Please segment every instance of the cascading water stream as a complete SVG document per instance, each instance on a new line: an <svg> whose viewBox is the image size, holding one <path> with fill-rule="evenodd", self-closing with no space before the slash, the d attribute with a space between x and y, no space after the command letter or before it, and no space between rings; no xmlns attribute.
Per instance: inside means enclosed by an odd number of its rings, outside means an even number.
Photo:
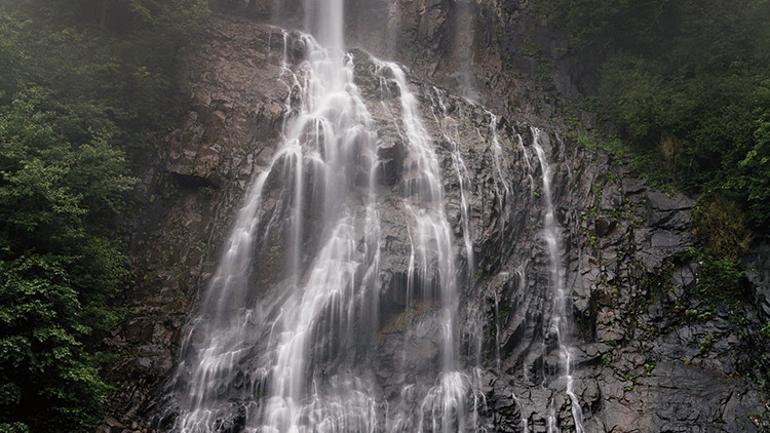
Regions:
<svg viewBox="0 0 770 433"><path fill-rule="evenodd" d="M532 128L533 146L536 152L541 169L545 208L544 227L543 232L548 252L550 264L550 281L554 294L554 311L549 325L553 334L556 338L561 362L561 373L566 382L566 392L571 402L571 411L575 426L576 433L583 433L583 416L579 401L574 391L574 379L571 372L572 364L572 349L567 345L569 318L567 309L568 305L567 293L564 286L565 276L561 261L560 233L553 203L551 185L553 172L541 143L542 131L536 128ZM555 413L550 413L548 422L550 431L555 431Z"/></svg>
<svg viewBox="0 0 770 433"><path fill-rule="evenodd" d="M375 279L379 260L379 230L374 206L375 150L369 115L352 81L352 66L345 56L341 37L343 1L332 0L313 10L318 16L316 31L325 46L308 36L300 37L308 58L294 73L284 64L282 77L289 90L283 141L268 167L251 183L216 273L201 304L201 312L190 331L198 336L187 340L184 351L190 354L180 370L187 370L188 398L182 399L182 412L176 427L183 432L216 432L218 419L227 406L218 392L238 375L236 367L255 346L265 349L250 379L260 392L267 390L268 400L247 417L250 426L283 432L303 431L303 418L317 410L311 394L329 390L315 388L314 350L334 351L335 346L354 345L351 329L376 320L378 289ZM257 251L271 241L271 236L283 239L271 248L288 250L279 254L287 262L280 293L249 309L248 299L254 296L252 273ZM357 432L372 419L351 408L357 407L368 415L372 402L352 389L337 393L331 399L350 400L351 410L345 413L326 410L334 405L324 405L324 416L337 416ZM317 215L313 222L323 235L318 253L305 264L306 228L312 215ZM353 160L361 160L362 169L370 173L363 193L349 187L359 168L350 166ZM318 332L326 327L338 340L324 345L314 345ZM349 204L360 196L369 203L363 215L354 215ZM278 197L269 220L264 222L266 194ZM347 380L357 380L345 377L328 381L330 389ZM267 183L278 183L278 191L267 188ZM278 229L284 217L288 222L282 231ZM359 248L361 238L366 248Z"/></svg>
<svg viewBox="0 0 770 433"><path fill-rule="evenodd" d="M306 28L317 36L297 35L306 60L292 68L288 59L289 34L284 33L284 56L281 79L288 88L282 139L269 164L256 175L249 186L214 275L201 300L200 312L190 325L176 379L180 410L175 429L185 433L209 433L228 429L226 422L238 423L238 429L250 432L291 433L329 432L342 433L374 432L391 425L390 431L461 432L466 428L467 397L473 387L460 359L458 319L460 284L452 229L446 214L440 168L431 137L422 121L418 103L399 65L379 62L380 76L398 87L399 111L405 148L405 171L401 183L401 202L411 220L409 231L412 255L409 263L407 296L431 301L437 310L440 324L440 364L433 385L426 389L419 408L403 408L400 413L383 412L373 374L365 361L379 323L380 271L382 244L380 208L385 205L377 195L379 166L375 126L354 81L353 58L344 54L342 0L306 1ZM473 265L465 198L463 194L465 243L470 269ZM456 149L456 167L461 184L467 171Z"/></svg>
<svg viewBox="0 0 770 433"><path fill-rule="evenodd" d="M474 271L474 257L472 241L472 235L470 231L470 216L469 218L470 207L468 203L466 192L466 186L470 181L470 175L460 150L460 138L456 121L449 116L447 105L440 90L434 87L431 97L433 102L432 109L435 122L439 125L443 137L452 147L451 153L452 157L452 164L457 177L460 194L461 216L463 228L463 238L465 249L467 265L467 273L469 277L468 285L473 285L472 279ZM440 116L436 112L435 107L440 108Z"/></svg>
<svg viewBox="0 0 770 433"><path fill-rule="evenodd" d="M501 211L502 212L504 207L503 204L506 198L510 196L511 190L509 185L504 176L502 167L503 153L500 143L497 128L498 120L497 116L490 112L486 112L490 117L490 127L491 141L494 160L496 178L495 179L495 187L497 190L497 194ZM500 190L500 186L502 186L502 191Z"/></svg>
<svg viewBox="0 0 770 433"><path fill-rule="evenodd" d="M475 87L475 78L473 72L474 48L474 18L471 0L455 0L453 5L454 9L454 26L455 30L452 35L451 46L451 55L455 58L457 79L461 96L470 101L478 101L480 96Z"/></svg>
<svg viewBox="0 0 770 433"><path fill-rule="evenodd" d="M355 81L356 60L346 52L343 35L344 0L305 0L306 28L312 35L282 32L284 46L280 80L287 88L281 139L268 163L258 169L248 187L212 279L201 298L199 311L188 327L175 382L179 412L174 430L185 433L243 432L254 433L473 433L480 430L479 409L486 405L481 378L488 379L482 355L487 305L462 297L476 287L474 241L487 233L473 233L471 205L481 199L464 157L473 157L474 148L464 148L458 122L451 118L470 104L434 88L429 94L435 125L423 121L420 102L400 66L372 59L374 82L381 81L381 107L375 105L364 85L365 101ZM578 433L583 433L581 409L573 388L568 330L567 297L551 188L552 171L540 142L540 130L533 129L534 147L542 169L545 212L544 226L555 303L550 328L557 339L563 377ZM485 157L494 191L495 244L502 250L511 247L507 237L518 185L511 182L512 164L502 146L510 142L494 113L478 110L475 125ZM403 378L398 392L386 391L374 360L384 325L395 317L413 329L404 331L402 353L406 353L410 331L435 344L436 350L419 378L399 365L391 366ZM393 121L401 165L393 184L383 181L382 136L379 125ZM494 292L494 344L496 376L502 377L500 315L505 294ZM389 258L388 242L403 242L397 276L385 286L382 269ZM450 209L460 207L455 228L449 220L444 186L448 176L458 195L450 195ZM516 136L527 166L531 184L531 166L522 137ZM523 290L525 266L516 271ZM520 423L526 432L529 426L522 410ZM434 142L429 126L442 137ZM500 269L500 279L513 277ZM555 430L555 414L547 420ZM387 225L401 224L402 233ZM390 297L404 298L400 305Z"/></svg>
<svg viewBox="0 0 770 433"><path fill-rule="evenodd" d="M451 145L452 166L456 175L460 194L460 200L463 241L465 248L467 283L468 287L473 287L475 283L475 266L472 235L470 228L470 206L468 202L466 190L471 181L471 177L460 148L461 139L458 127L457 121L450 116L445 97L439 89L434 86L431 96L431 106L434 119L445 141ZM472 426L478 427L478 408L486 405L486 399L480 391L482 371L482 342L483 326L478 306L467 308L466 328L464 333L469 345L469 356L473 361L473 369L469 384L473 400L471 405L472 411ZM441 113L435 112L437 107Z"/></svg>
<svg viewBox="0 0 770 433"><path fill-rule="evenodd" d="M509 214L509 207L505 205L511 194L511 188L503 173L503 152L498 133L498 117L493 113L486 111L490 118L489 129L491 140L491 147L493 156L494 170L494 182L495 194L497 198L498 211L500 214L500 235L501 251L504 251L506 224ZM526 161L526 150L524 154Z"/></svg>
<svg viewBox="0 0 770 433"><path fill-rule="evenodd" d="M432 147L432 139L421 119L417 98L410 90L404 73L398 65L391 63L382 63L380 67L389 69L398 88L401 102L401 114L409 157L406 165L416 172L417 176L407 174L406 191L407 205L416 223L409 236L413 240L412 251L416 252L417 262L410 260L409 274L416 276L409 279L424 288L438 284L439 293L437 295L441 310L442 343L441 370L437 384L429 390L421 405L418 431L445 432L464 431L466 396L470 389L470 382L467 374L461 371L458 358L458 333L457 324L459 304L459 291L456 266L452 243L452 229L445 212L443 190L437 156ZM433 276L429 265L435 259L438 276ZM424 413L430 413L429 421L425 419ZM436 256L431 260L431 250ZM412 287L409 292L416 292Z"/></svg>

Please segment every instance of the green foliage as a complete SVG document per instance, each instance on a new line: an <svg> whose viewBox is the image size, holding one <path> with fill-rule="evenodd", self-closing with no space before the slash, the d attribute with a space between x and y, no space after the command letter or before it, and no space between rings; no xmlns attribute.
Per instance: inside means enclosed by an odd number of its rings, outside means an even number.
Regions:
<svg viewBox="0 0 770 433"><path fill-rule="evenodd" d="M745 215L748 227L764 236L770 226L770 63L770 0L687 0L675 2L660 0L640 2L628 0L536 0L535 6L552 26L567 31L575 47L590 53L591 59L601 52L604 60L597 63L594 75L600 79L594 106L635 156L633 161L636 168L653 174L658 181L668 182L693 193L716 192L734 202Z"/></svg>
<svg viewBox="0 0 770 433"><path fill-rule="evenodd" d="M715 342L715 338L713 334L708 334L701 338L701 339L699 343L699 349L701 353L705 353L710 352L713 347Z"/></svg>
<svg viewBox="0 0 770 433"><path fill-rule="evenodd" d="M30 83L53 91L58 100L64 101L81 115L79 119L93 124L99 130L105 122L115 124L113 139L129 150L150 145L171 126L176 116L182 76L179 66L184 49L195 37L206 15L207 4L206 0L133 0L129 2L114 0L68 0L51 3L39 0L18 2L0 0L0 57L8 59L6 69L0 65L0 93L10 97Z"/></svg>
<svg viewBox="0 0 770 433"><path fill-rule="evenodd" d="M721 196L707 193L700 198L694 213L695 234L698 241L698 248L694 248L692 253L699 265L698 278L696 288L700 298L712 306L725 306L731 309L744 299L746 279L740 264L740 260L750 244L752 237L743 212L735 203ZM696 315L699 320L710 317L704 313Z"/></svg>
<svg viewBox="0 0 770 433"><path fill-rule="evenodd" d="M761 327L760 332L765 338L769 338L770 340L770 322L767 323Z"/></svg>
<svg viewBox="0 0 770 433"><path fill-rule="evenodd" d="M756 122L757 127L753 135L754 140L751 147L735 169L735 173L731 176L725 184L726 189L733 191L741 191L747 206L750 221L755 227L770 222L770 109L766 109ZM770 84L766 83L762 91L770 94ZM770 104L770 95L763 98Z"/></svg>
<svg viewBox="0 0 770 433"><path fill-rule="evenodd" d="M666 0L656 0L645 2L638 2L631 0L542 0L535 2L535 9L553 24L563 27L575 41L583 43L596 40L601 40L608 35L622 36L616 43L630 43L637 37L656 30L661 31L660 26L655 22L665 11Z"/></svg>
<svg viewBox="0 0 770 433"><path fill-rule="evenodd" d="M107 236L127 191L134 182L127 174L123 153L107 144L108 131L71 131L72 112L50 100L40 88L30 88L19 93L12 103L0 110L0 367L0 383L4 383L0 397L0 421L8 430L55 431L86 431L97 421L109 388L100 378L86 344L102 337L118 317L109 309L107 301L114 295L125 275L124 260L117 243ZM69 134L85 138L83 142L69 142Z"/></svg>
<svg viewBox="0 0 770 433"><path fill-rule="evenodd" d="M53 432L91 432L103 416L110 388L100 375L99 360L110 356L99 352L102 339L121 319L114 299L128 276L121 242L121 214L126 209L127 193L134 185L126 155L137 158L153 145L175 119L180 83L180 56L200 27L208 6L206 0L65 0L56 2L0 0L0 213L0 433Z"/></svg>
<svg viewBox="0 0 770 433"><path fill-rule="evenodd" d="M645 372L646 376L650 376L656 367L656 361L657 360L653 359L649 361L648 361L643 365Z"/></svg>
<svg viewBox="0 0 770 433"><path fill-rule="evenodd" d="M708 253L704 253L701 257L699 263L700 267L698 276L697 289L701 299L714 306L724 305L730 307L734 306L744 299L745 295L744 279L744 274L739 265L734 261L728 259L716 257Z"/></svg>
<svg viewBox="0 0 770 433"><path fill-rule="evenodd" d="M713 255L730 261L737 262L749 246L752 238L751 233L748 228L746 218L742 210L733 202L718 195L704 194L699 201L694 212L694 218L695 234L704 248Z"/></svg>

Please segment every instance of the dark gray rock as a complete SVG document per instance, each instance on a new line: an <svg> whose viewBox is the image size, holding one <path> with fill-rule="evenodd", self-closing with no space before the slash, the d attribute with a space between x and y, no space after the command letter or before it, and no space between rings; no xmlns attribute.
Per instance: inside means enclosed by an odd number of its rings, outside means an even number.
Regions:
<svg viewBox="0 0 770 433"><path fill-rule="evenodd" d="M753 294L755 301L764 314L765 318L770 318L770 244L760 244L750 250L743 260L745 266L747 270L747 276L752 284L753 290Z"/></svg>

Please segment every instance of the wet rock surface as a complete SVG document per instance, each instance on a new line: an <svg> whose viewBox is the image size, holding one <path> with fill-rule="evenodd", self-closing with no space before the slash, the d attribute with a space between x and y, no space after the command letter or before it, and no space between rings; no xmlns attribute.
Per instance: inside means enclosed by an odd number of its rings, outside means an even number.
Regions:
<svg viewBox="0 0 770 433"><path fill-rule="evenodd" d="M575 386L584 413L586 432L756 432L768 430L767 398L740 365L766 348L753 346L748 324L736 324L728 312L712 311L693 295L699 267L686 253L693 243L689 225L693 202L681 195L658 192L637 180L603 154L561 140L556 132L548 131L541 142L553 170L553 199L561 232L566 285L570 295ZM112 374L124 384L114 400L114 418L104 426L109 432L164 430L165 386L173 373L178 342L201 289L213 272L224 238L251 176L263 169L278 144L289 90L280 79L284 58L296 63L303 51L293 35L241 18L218 16L211 19L202 48L189 60L192 105L183 123L160 149L157 164L146 173L132 246L137 282L128 297L133 303L130 318L107 343L123 355ZM569 400L557 374L559 352L549 345L548 324L554 303L548 275L548 255L542 238L543 188L531 128L509 116L498 116L413 76L410 85L418 96L424 119L439 157L448 214L456 236L457 256L469 263L464 250L460 182L451 162L456 145L471 178L464 184L474 259L471 283L464 285L464 316L480 318L481 328L464 331L464 345L481 344L485 405L480 405L481 424L492 432L546 432L551 408L562 431L574 431ZM428 304L405 308L403 290L409 249L403 213L395 199L383 216L384 252L381 277L387 290L376 345L376 374L387 376L390 385L381 392L387 398L400 392L404 379L396 371L419 375L437 361L435 313ZM381 66L362 51L353 50L356 81L378 126L378 156L383 162L380 183L384 197L405 174L403 140L397 104L382 102L399 96L380 76ZM436 2L421 2L421 13L401 17L420 22L403 25L425 42L441 45L440 28L450 15ZM755 255L758 309L746 305L741 313L752 324L768 318L764 308L767 255ZM500 141L502 178L495 170L493 135ZM237 431L242 418L235 404L228 431ZM427 66L415 61L417 74ZM270 275L259 275L259 281L270 281Z"/></svg>
<svg viewBox="0 0 770 433"><path fill-rule="evenodd" d="M216 251L233 217L233 209L239 205L243 189L256 167L270 157L271 147L280 132L283 104L288 90L276 80L281 71L282 51L282 33L276 29L254 26L250 23L226 19L211 20L199 51L188 60L187 71L190 87L190 107L182 123L159 149L156 161L143 176L138 195L138 211L131 232L132 266L137 278L127 297L131 317L106 344L123 356L110 372L122 385L112 402L115 413L131 421L155 397L173 369L180 333L201 286L210 276L216 261Z"/></svg>

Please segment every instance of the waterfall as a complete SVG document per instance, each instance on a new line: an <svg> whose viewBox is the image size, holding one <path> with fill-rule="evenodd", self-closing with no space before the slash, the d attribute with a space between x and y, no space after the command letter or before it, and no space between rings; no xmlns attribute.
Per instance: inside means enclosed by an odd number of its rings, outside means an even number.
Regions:
<svg viewBox="0 0 770 433"><path fill-rule="evenodd" d="M207 433L225 430L284 433L327 432L352 433L381 431L386 425L390 431L458 432L475 423L476 385L460 362L458 315L461 283L452 228L447 216L440 168L432 139L421 118L419 102L411 90L404 71L396 64L377 61L379 78L397 87L399 106L390 111L399 119L405 153L404 172L400 182L400 204L408 218L411 255L408 267L407 307L426 302L436 309L440 331L440 361L432 384L407 384L401 393L406 396L418 390L420 403L395 410L384 406L372 367L367 362L380 321L382 231L381 210L385 204L378 193L380 165L374 121L354 81L354 58L345 53L343 35L343 0L307 1L305 5L307 35L284 36L284 58L281 79L288 91L282 137L268 166L260 168L248 188L214 275L201 298L199 313L189 325L175 382L180 405L175 430L186 433ZM305 55L302 64L290 66L288 43L300 44ZM463 195L466 252L472 268L472 253L467 222L468 206ZM460 158L455 160L461 184L468 171ZM473 394L473 420L466 419L469 394Z"/></svg>
<svg viewBox="0 0 770 433"><path fill-rule="evenodd" d="M453 12L454 18L451 42L451 55L454 59L459 90L461 95L465 98L471 101L479 101L480 95L477 91L473 72L474 64L474 25L473 3L469 0L456 0L453 5Z"/></svg>
<svg viewBox="0 0 770 433"><path fill-rule="evenodd" d="M470 174L460 150L460 138L456 121L449 116L447 105L441 92L438 88L433 87L433 93L431 97L432 102L431 107L435 122L438 124L443 137L451 146L452 165L457 178L460 194L461 217L463 232L463 238L465 249L467 265L467 273L469 277L468 285L474 284L472 280L474 269L474 257L472 241L472 235L470 231L470 218L469 214L470 210L466 192L466 187L470 182ZM440 114L435 111L436 106L440 109Z"/></svg>
<svg viewBox="0 0 770 433"><path fill-rule="evenodd" d="M501 290L485 300L484 287L492 287L483 272L495 270L500 281L519 278L518 289L525 289L527 263L514 272L481 254L474 258L474 242L489 242L506 258L517 230L515 200L521 196L514 171L518 166L523 184L533 173L524 139L488 110L434 87L420 93L400 65L347 52L343 35L344 0L305 0L305 33L282 31L283 55L279 80L286 88L280 139L253 174L207 287L201 293L198 311L187 326L173 383L176 415L173 430L180 433L476 433L490 428L484 391L492 381L510 381L502 353L502 316L512 306L502 304L510 297ZM554 306L548 330L558 341L560 367L578 433L583 433L581 408L573 388L571 349L568 344L568 314L558 228L552 198L552 172L541 144L541 131L533 129L533 146L540 162L545 206L544 228ZM520 410L519 426L531 432L539 425L526 419L522 406L533 401L509 393ZM549 429L558 429L555 409L530 406L547 414ZM478 229L477 222L487 214L495 230ZM495 359L485 365L482 346L488 343ZM521 165L509 158L518 153L502 146L517 145L523 158ZM462 130L453 115L460 115L471 126ZM397 357L378 353L386 345ZM418 352L417 362L409 361L411 351Z"/></svg>
<svg viewBox="0 0 770 433"><path fill-rule="evenodd" d="M562 256L560 242L560 230L555 214L555 209L553 204L551 183L553 175L551 167L541 143L542 131L532 127L533 143L542 172L542 183L544 195L545 212L543 233L546 243L550 264L550 281L554 294L554 308L550 324L551 332L556 336L563 377L566 381L566 392L571 402L571 411L575 425L576 433L583 433L583 416L579 401L574 391L574 379L571 373L572 363L572 348L567 345L569 322L568 308L569 304L565 287L565 274L562 264ZM555 413L550 413L549 418L549 431L555 428Z"/></svg>
<svg viewBox="0 0 770 433"><path fill-rule="evenodd" d="M189 353L184 367L189 370L178 429L184 432L208 432L218 430L217 421L228 406L218 391L239 375L235 368L255 347L263 350L249 380L258 391L267 391L268 400L247 416L249 425L284 432L301 431L308 415L321 410L357 431L370 428L371 400L357 393L359 384L347 386L353 378L341 377L326 381L328 389L318 390L315 382L319 374L316 355L329 356L372 330L377 318L379 245L379 229L375 202L376 154L369 115L352 80L352 60L344 55L342 39L342 0L307 3L309 11L318 16L312 27L324 45L307 35L300 37L308 59L294 72L285 66L283 79L289 90L285 109L288 114L281 143L270 164L251 183L216 272L201 303L201 312L192 327L183 351ZM270 245L271 258L286 265L275 293L250 306L255 291L253 274L258 251ZM320 231L320 247L314 256L306 254L309 225ZM333 411L328 403L318 410L319 391L346 405L351 411ZM362 171L368 174L363 191L351 187ZM355 214L352 204L359 199L368 203L363 214ZM271 212L265 208L268 193L273 210L267 222L261 217ZM334 333L334 340L318 341L321 332Z"/></svg>
<svg viewBox="0 0 770 433"><path fill-rule="evenodd" d="M469 389L469 378L459 370L457 341L458 337L457 322L459 299L456 264L452 244L452 231L444 207L443 191L438 161L432 146L432 139L426 130L420 117L417 99L408 86L405 74L397 64L383 62L382 66L390 70L398 87L401 102L402 118L410 160L407 164L415 171L406 185L407 205L416 223L410 237L413 241L412 250L417 252L418 263L410 262L409 274L417 276L410 281L417 281L422 288L438 285L439 293L433 294L439 299L441 311L442 343L441 370L438 384L430 389L422 404L418 432L427 430L423 416L426 411L431 414L429 431L435 432L439 429L446 433L452 428L462 431L464 421L465 397ZM436 272L430 271L429 265L436 261ZM414 293L416 289L412 288L408 291Z"/></svg>

